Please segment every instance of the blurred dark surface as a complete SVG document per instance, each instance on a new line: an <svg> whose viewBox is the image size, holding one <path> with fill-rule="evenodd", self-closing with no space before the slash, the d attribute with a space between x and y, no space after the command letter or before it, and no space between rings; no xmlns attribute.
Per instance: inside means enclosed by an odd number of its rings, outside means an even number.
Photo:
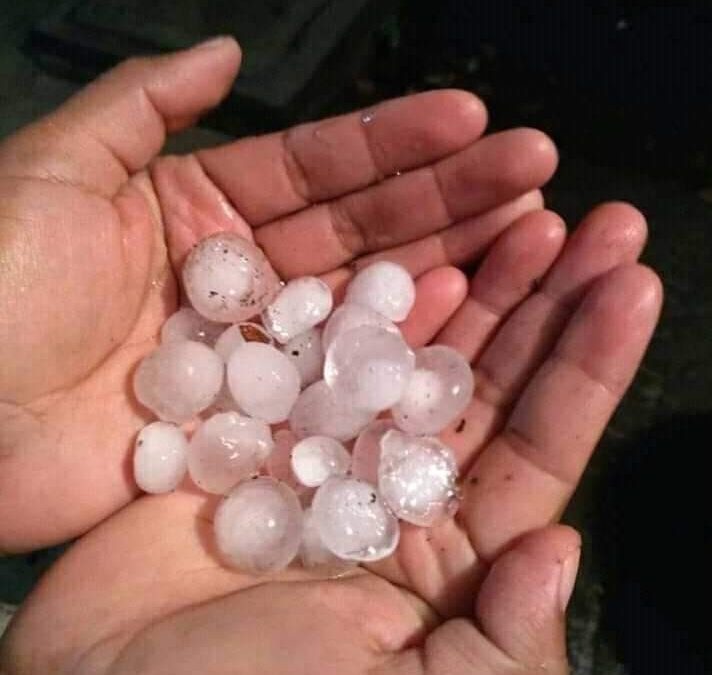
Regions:
<svg viewBox="0 0 712 675"><path fill-rule="evenodd" d="M235 134L369 105L384 98L437 87L461 87L479 94L489 106L493 129L521 125L541 127L555 139L561 151L561 169L546 191L548 205L563 214L572 228L587 210L604 199L633 201L648 217L651 238L643 260L659 271L667 288L663 320L636 381L610 425L565 519L584 534L584 561L569 619L572 662L575 675L694 675L711 670L705 660L709 559L709 522L704 467L712 434L712 237L708 231L712 214L712 135L709 130L712 95L712 4L706 2L653 3L649 2L501 0L497 3L442 0L436 3L403 3L400 11L368 16L346 43L332 50L344 67L326 66L322 77L301 73L313 93L314 106L295 106L257 121L241 110L208 119L206 124ZM0 82L0 134L7 133L56 105L75 87L37 67L48 63L46 45L41 59L30 29L46 29L47 16L58 8L48 0L28 0L17 6L0 0ZM261 45L233 22L239 12L253 12L256 24L281 4L199 2L173 2L175 23L210 4L216 32L235 32L249 48L248 63L260 64ZM18 602L47 561L46 555L0 561L0 600ZM218 142L225 137L205 128L182 135L171 143L174 150ZM143 36L155 45L191 40L194 33ZM73 60L62 57L63 69ZM281 34L278 15L274 32Z"/></svg>

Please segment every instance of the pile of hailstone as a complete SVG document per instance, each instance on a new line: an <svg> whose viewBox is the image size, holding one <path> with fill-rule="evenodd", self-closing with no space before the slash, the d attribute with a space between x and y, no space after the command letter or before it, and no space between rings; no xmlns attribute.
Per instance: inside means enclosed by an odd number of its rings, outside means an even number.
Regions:
<svg viewBox="0 0 712 675"><path fill-rule="evenodd" d="M407 318L415 299L415 284L405 269L390 262L377 262L359 272L348 286L344 303L332 312L331 288L314 276L281 283L261 251L251 243L231 233L219 233L200 242L188 256L182 273L185 293L192 306L179 309L162 326L160 346L142 360L134 376L135 396L160 419L141 429L136 442L134 465L136 483L149 494L173 491L187 474L203 491L224 496L214 518L215 541L226 562L250 573L278 572L298 556L305 567L375 561L391 555L399 543L399 520L428 528L453 515L458 506L457 469L452 450L434 436L460 415L471 399L474 384L470 366L455 350L438 345L411 351L396 324ZM189 441L179 425L200 420Z"/></svg>

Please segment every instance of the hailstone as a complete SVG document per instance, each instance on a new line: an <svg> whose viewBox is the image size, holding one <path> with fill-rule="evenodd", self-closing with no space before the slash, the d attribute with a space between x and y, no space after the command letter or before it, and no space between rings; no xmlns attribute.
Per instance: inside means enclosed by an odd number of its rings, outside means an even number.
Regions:
<svg viewBox="0 0 712 675"><path fill-rule="evenodd" d="M187 464L186 455L188 443L185 435L181 429L170 423L157 421L147 425L139 433L135 444L134 463L134 477L139 488L145 492L157 494L168 492L175 490L182 480L186 472Z"/></svg>
<svg viewBox="0 0 712 675"><path fill-rule="evenodd" d="M347 331L363 326L375 326L400 336L400 331L396 325L384 316L368 307L350 302L346 302L334 310L325 325L322 338L323 348L326 351L336 337Z"/></svg>
<svg viewBox="0 0 712 675"><path fill-rule="evenodd" d="M351 462L351 456L343 445L334 439L324 436L311 436L300 441L293 447L291 455L291 465L293 473L302 484L308 487L317 487L326 481L331 476L343 476L348 472Z"/></svg>
<svg viewBox="0 0 712 675"><path fill-rule="evenodd" d="M410 312L415 301L415 285L411 276L405 268L398 264L386 261L379 261L364 268L358 272L347 288L346 297L346 302L351 302L367 306L391 320L398 322L405 320Z"/></svg>
<svg viewBox="0 0 712 675"><path fill-rule="evenodd" d="M213 346L217 338L225 330L225 325L210 321L191 308L187 307L182 307L168 318L161 328L161 342L165 343L184 340L189 340L203 343L209 346Z"/></svg>

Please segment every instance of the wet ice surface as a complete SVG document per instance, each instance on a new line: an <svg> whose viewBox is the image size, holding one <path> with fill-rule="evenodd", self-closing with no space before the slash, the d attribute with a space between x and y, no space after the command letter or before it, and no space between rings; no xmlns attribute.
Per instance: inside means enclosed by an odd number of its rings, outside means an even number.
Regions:
<svg viewBox="0 0 712 675"><path fill-rule="evenodd" d="M338 576L359 563L381 560L396 551L400 536L399 519L428 528L455 514L459 499L454 453L433 436L460 415L471 400L474 386L470 364L448 347L428 347L412 352L396 323L406 320L415 300L415 285L405 268L383 261L360 270L346 290L346 302L332 312L332 290L317 277L304 277L282 285L260 249L231 233L220 233L200 242L189 255L183 270L183 285L193 308L181 308L166 321L161 332L162 344L140 363L133 378L136 397L160 419L141 430L133 453L136 483L146 492L161 493L176 489L187 471L194 484L209 494L226 495L214 517L215 540L224 563L251 574L278 573L297 557L302 565L325 577ZM173 422L194 430L190 441Z"/></svg>

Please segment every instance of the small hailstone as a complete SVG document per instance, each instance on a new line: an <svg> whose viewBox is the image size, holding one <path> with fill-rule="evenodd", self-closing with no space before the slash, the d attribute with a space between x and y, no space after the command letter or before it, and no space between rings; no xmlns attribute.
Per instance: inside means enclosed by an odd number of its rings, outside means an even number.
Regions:
<svg viewBox="0 0 712 675"><path fill-rule="evenodd" d="M315 277L301 277L288 283L273 302L262 313L263 322L267 330L283 345L296 336L315 326L328 316L332 309L333 301L331 290L324 282Z"/></svg>
<svg viewBox="0 0 712 675"><path fill-rule="evenodd" d="M299 396L289 416L290 429L300 438L318 435L327 436L345 442L355 438L364 427L376 416L371 412L360 410L345 404L336 397L331 389L323 380L319 380L305 389Z"/></svg>
<svg viewBox="0 0 712 675"><path fill-rule="evenodd" d="M204 491L216 494L224 494L240 481L256 473L261 467L273 448L273 441L269 426L260 420L245 417L233 412L218 413L204 422L192 436L188 449L188 470L193 481Z"/></svg>
<svg viewBox="0 0 712 675"><path fill-rule="evenodd" d="M224 324L212 322L198 314L193 308L183 307L170 316L163 325L161 331L161 342L165 343L186 340L201 342L212 347L218 337L225 329Z"/></svg>
<svg viewBox="0 0 712 675"><path fill-rule="evenodd" d="M187 295L194 309L203 316L215 322L230 323L244 321L258 314L273 300L280 289L280 281L261 250L252 243L234 233L220 232L200 241L189 254L183 268L183 284Z"/></svg>
<svg viewBox="0 0 712 675"><path fill-rule="evenodd" d="M394 551L398 543L400 531L398 521L380 498L375 487L366 482L351 478L332 477L319 487L312 503L312 510L316 528L324 545L340 558L365 562L375 561L386 557Z"/></svg>
<svg viewBox="0 0 712 675"><path fill-rule="evenodd" d="M335 572L340 572L345 571L356 564L355 562L343 560L330 551L323 543L318 531L311 507L307 507L304 511L304 523L302 536L302 540L299 552L300 557L303 567L309 569L316 567L327 567Z"/></svg>
<svg viewBox="0 0 712 675"><path fill-rule="evenodd" d="M297 437L288 429L281 429L274 432L274 449L266 460L265 467L267 474L273 478L289 485L298 495L305 491L305 487L301 484L295 475L291 467L291 458L292 450L298 441Z"/></svg>
<svg viewBox="0 0 712 675"><path fill-rule="evenodd" d="M186 455L188 442L182 430L173 424L159 421L145 426L139 433L135 444L134 463L134 478L139 488L145 492L156 494L168 492L175 490L182 480L186 472L187 464Z"/></svg>
<svg viewBox="0 0 712 675"><path fill-rule="evenodd" d="M375 326L396 334L400 334L398 327L391 321L371 308L350 302L346 302L338 307L331 315L325 325L322 341L325 352L337 336L350 330L363 326Z"/></svg>
<svg viewBox="0 0 712 675"><path fill-rule="evenodd" d="M324 359L324 352L322 346L322 331L318 328L312 328L307 331L293 338L282 347L282 351L296 367L300 375L302 388L306 387L320 379L322 375Z"/></svg>
<svg viewBox="0 0 712 675"><path fill-rule="evenodd" d="M459 506L459 494L457 485L458 471L454 455L451 449L434 437L410 436L398 431L388 431L382 439L378 486L383 499L398 518L422 527L430 527L453 515Z"/></svg>
<svg viewBox="0 0 712 675"><path fill-rule="evenodd" d="M352 453L351 476L364 480L370 483L376 484L378 480L378 468L381 452L380 442L385 433L396 427L391 419L376 419L367 426L359 435L355 442Z"/></svg>
<svg viewBox="0 0 712 675"><path fill-rule="evenodd" d="M354 278L349 285L346 294L346 302L352 302L367 306L393 321L399 322L406 319L415 301L415 286L412 278L406 269L400 265L386 261L381 261L370 265L361 270Z"/></svg>
<svg viewBox="0 0 712 675"><path fill-rule="evenodd" d="M324 379L342 404L364 410L379 411L388 409L399 401L405 390L414 367L415 358L413 353L400 336L374 326L364 326L343 333L332 342L326 354L324 369Z"/></svg>
<svg viewBox="0 0 712 675"><path fill-rule="evenodd" d="M214 349L223 359L227 363L230 357L236 348L248 342L258 342L266 344L273 344L273 339L260 325L250 322L243 322L231 326L222 332L215 343Z"/></svg>
<svg viewBox="0 0 712 675"><path fill-rule="evenodd" d="M351 456L343 445L337 440L324 436L311 436L300 441L293 447L291 455L291 467L298 480L307 487L317 487L324 483L330 476L343 476L348 472L351 462Z"/></svg>
<svg viewBox="0 0 712 675"><path fill-rule="evenodd" d="M470 365L459 352L447 346L429 346L416 351L416 366L404 395L392 411L394 420L400 429L412 434L423 435L437 434L465 410L471 401L474 389L474 379Z"/></svg>
<svg viewBox="0 0 712 675"><path fill-rule="evenodd" d="M223 380L224 363L212 349L201 343L192 341L179 341L162 344L142 360L134 374L134 391L138 400L157 415L161 420L179 423L186 422L205 409L214 401L220 390Z"/></svg>
<svg viewBox="0 0 712 675"><path fill-rule="evenodd" d="M256 574L273 573L286 568L296 555L300 547L303 525L302 507L295 493L286 485L268 477L260 477L240 483L222 502L215 513L214 528L218 548L226 561L245 572Z"/></svg>
<svg viewBox="0 0 712 675"><path fill-rule="evenodd" d="M249 415L259 418L269 423L276 423L286 420L299 394L300 388L300 375L293 363L275 347L257 342L248 342L238 348L233 352L227 365L227 377L230 390L235 400L242 410Z"/></svg>

